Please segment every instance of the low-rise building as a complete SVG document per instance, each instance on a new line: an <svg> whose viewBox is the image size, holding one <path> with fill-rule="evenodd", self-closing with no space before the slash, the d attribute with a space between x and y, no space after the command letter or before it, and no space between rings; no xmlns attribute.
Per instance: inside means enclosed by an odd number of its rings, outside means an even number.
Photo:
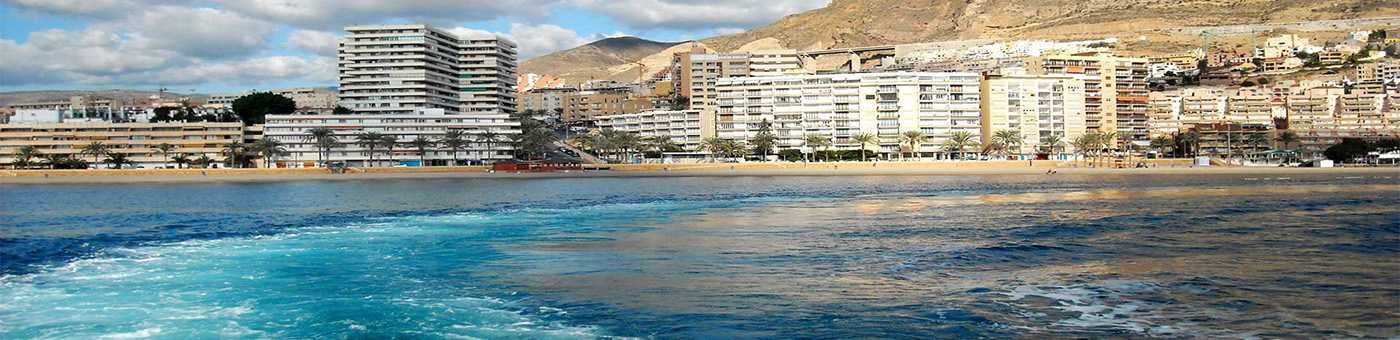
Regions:
<svg viewBox="0 0 1400 340"><path fill-rule="evenodd" d="M223 161L224 146L230 143L243 141L244 128L241 123L148 123L71 122L67 123L16 123L0 125L0 164L12 165L20 148L30 146L43 155L63 155L89 162L100 162L108 156L94 156L83 152L85 146L98 141L107 147L109 154L122 154L133 162L132 166L145 168L174 167L171 156L188 155L192 158L202 155ZM172 144L176 148L168 155L160 153L155 147L165 143Z"/></svg>
<svg viewBox="0 0 1400 340"><path fill-rule="evenodd" d="M565 106L565 99L568 95L579 92L573 88L537 88L525 92L520 95L520 102L519 112L531 111L562 114Z"/></svg>
<svg viewBox="0 0 1400 340"><path fill-rule="evenodd" d="M634 96L629 90L610 90L606 91L586 90L563 95L562 120L567 123L591 122L599 116L635 113L654 108L655 102L649 97L642 97Z"/></svg>
<svg viewBox="0 0 1400 340"><path fill-rule="evenodd" d="M634 133L642 137L666 137L687 151L694 152L702 151L701 146L704 139L715 136L714 122L706 119L699 110L663 111L658 110L624 114L597 116L595 122L598 128Z"/></svg>
<svg viewBox="0 0 1400 340"><path fill-rule="evenodd" d="M511 159L513 149L509 141L511 137L520 133L519 122L512 120L507 113L489 113L447 114L441 109L420 109L411 114L300 115L269 115L263 133L265 137L285 143L288 154L275 162L275 167L313 167L320 161L331 162L343 162L350 166L394 166L452 165L454 159L458 161L457 165L488 163ZM450 129L463 131L472 142L455 153L440 142L423 153L407 144L419 136L438 143ZM313 128L327 128L334 132L338 142L330 151L330 157L323 160L314 140L307 133ZM356 137L365 132L373 132L397 137L398 143L392 151L380 145L371 153L368 146L357 142ZM483 141L483 134L488 132L496 134L495 142Z"/></svg>

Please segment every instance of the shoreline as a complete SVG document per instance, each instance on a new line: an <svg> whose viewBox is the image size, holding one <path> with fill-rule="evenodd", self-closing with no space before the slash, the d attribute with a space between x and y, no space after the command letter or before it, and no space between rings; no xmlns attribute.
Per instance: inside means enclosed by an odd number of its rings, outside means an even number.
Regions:
<svg viewBox="0 0 1400 340"><path fill-rule="evenodd" d="M600 170L538 173L491 173L484 167L403 168L369 168L343 174L329 174L323 169L224 169L114 170L0 170L0 184L90 184L256 182L372 180L451 179L521 179L600 178L821 176L990 176L1127 175L1131 176L1154 175L1303 175L1316 174L1400 176L1400 168L1289 168L1267 167L1189 167L1179 166L1119 169L1113 168L1063 167L1049 162L1028 167L1025 162L1015 161L1020 166L1011 166L1005 162L915 162L869 163L820 163L812 164L758 163L683 165L611 165L612 170ZM1046 174L1053 169L1056 174Z"/></svg>

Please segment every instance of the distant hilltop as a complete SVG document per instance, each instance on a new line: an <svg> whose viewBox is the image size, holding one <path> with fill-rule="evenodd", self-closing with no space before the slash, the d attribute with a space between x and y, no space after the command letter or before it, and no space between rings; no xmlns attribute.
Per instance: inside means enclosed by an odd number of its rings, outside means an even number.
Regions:
<svg viewBox="0 0 1400 340"><path fill-rule="evenodd" d="M1035 0L834 0L827 7L785 17L772 24L741 33L699 40L700 46L717 51L768 49L808 50L973 39L1011 40L1018 39L1083 40L1115 37L1128 43L1119 46L1132 54L1149 55L1180 51L1200 44L1202 31L1210 31L1218 42L1245 44L1257 33L1291 31L1339 35L1347 31L1400 24L1400 1L1354 0ZM574 85L591 79L632 81L665 68L678 44L627 37L608 39L524 61L521 74L534 73ZM1221 26L1229 29L1211 30L1201 28Z"/></svg>
<svg viewBox="0 0 1400 340"><path fill-rule="evenodd" d="M0 107L6 107L13 104L22 103L65 101L74 96L80 96L91 95L97 97L117 100L123 102L135 102L156 95L162 95L160 91L142 90L111 89L107 90L90 90L86 91L72 90L48 90L0 92ZM208 97L206 94L164 92L163 96L178 97L188 97L202 101Z"/></svg>

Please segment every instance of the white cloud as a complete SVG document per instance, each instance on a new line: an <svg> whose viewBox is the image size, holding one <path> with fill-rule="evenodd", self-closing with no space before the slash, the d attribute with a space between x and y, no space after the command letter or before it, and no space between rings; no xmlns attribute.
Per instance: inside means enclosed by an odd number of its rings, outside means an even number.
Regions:
<svg viewBox="0 0 1400 340"><path fill-rule="evenodd" d="M161 4L178 2L173 0L34 0L3 0L4 3L19 9L50 14L101 17L118 17L128 14L134 8L142 8Z"/></svg>
<svg viewBox="0 0 1400 340"><path fill-rule="evenodd" d="M288 46L295 49L311 52L325 56L332 56L337 53L339 37L334 34L320 31L304 30L298 30L289 34L287 41Z"/></svg>
<svg viewBox="0 0 1400 340"><path fill-rule="evenodd" d="M184 66L164 69L158 72L131 76L133 82L152 84L188 84L211 83L236 84L262 84L297 79L323 83L334 82L336 77L336 63L334 59L325 57L316 57L308 58L289 56L274 56L224 62L206 63L197 63Z"/></svg>
<svg viewBox="0 0 1400 340"><path fill-rule="evenodd" d="M389 19L400 19L409 21L448 24L472 21L491 20L506 16L525 17L544 17L558 0L429 0L407 1L349 0L217 0L227 9L291 26L321 29L337 29L350 25L379 23Z"/></svg>
<svg viewBox="0 0 1400 340"><path fill-rule="evenodd" d="M113 23L97 24L113 30L123 29L131 31L134 39L150 48L178 51L187 55L204 58L220 58L229 56L246 55L261 51L270 35L278 30L277 26L238 14L217 9L168 6L159 6Z"/></svg>
<svg viewBox="0 0 1400 340"><path fill-rule="evenodd" d="M464 27L449 28L447 32L466 37L497 36L504 37L517 43L519 56L522 60L557 51L577 47L604 38L615 35L624 35L620 32L607 35L600 34L588 37L581 36L575 31L555 25L548 24L534 25L513 23L509 33L492 32Z"/></svg>
<svg viewBox="0 0 1400 340"><path fill-rule="evenodd" d="M822 7L829 4L830 0L717 0L704 2L684 0L570 0L570 4L609 16L632 27L648 29L654 28L691 29L704 28L751 27L772 22L784 16Z"/></svg>

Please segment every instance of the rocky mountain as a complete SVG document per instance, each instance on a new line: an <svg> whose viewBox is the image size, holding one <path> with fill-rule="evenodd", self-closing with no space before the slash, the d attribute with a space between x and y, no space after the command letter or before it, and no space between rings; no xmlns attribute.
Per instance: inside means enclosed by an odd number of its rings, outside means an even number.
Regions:
<svg viewBox="0 0 1400 340"><path fill-rule="evenodd" d="M1221 41L1245 44L1256 33L1288 31L1321 33L1400 25L1400 0L1035 0L833 0L827 7L788 16L772 24L741 33L704 39L700 43L715 50L732 51L759 44L767 48L782 47L801 50L970 39L1051 39L1064 40L1115 37L1126 43L1121 46L1139 54L1163 53L1199 45L1202 27L1218 27ZM613 45L596 43L527 61L521 71L553 75L575 83L591 78L636 79L636 66L627 66L639 57L635 53L661 51L663 42L634 48L632 44ZM647 64L648 72L659 66Z"/></svg>
<svg viewBox="0 0 1400 340"><path fill-rule="evenodd" d="M519 69L520 74L534 73L566 79L574 83L594 79L629 79L636 78L637 74L624 75L613 69L617 66L624 66L622 70L628 69L627 64L634 63L641 59L658 53L680 43L654 41L633 37L614 37L600 40L571 49L533 58L522 63Z"/></svg>

